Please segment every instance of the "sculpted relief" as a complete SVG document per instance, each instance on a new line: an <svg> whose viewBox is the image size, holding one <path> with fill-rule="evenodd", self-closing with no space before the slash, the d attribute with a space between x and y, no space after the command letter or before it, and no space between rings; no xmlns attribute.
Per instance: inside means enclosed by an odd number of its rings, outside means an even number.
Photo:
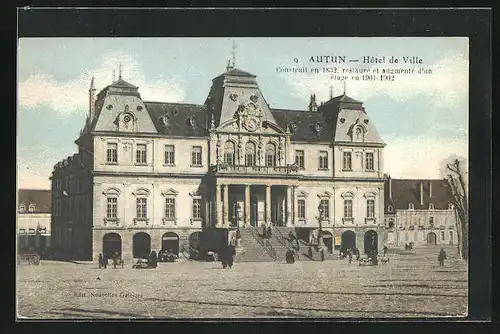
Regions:
<svg viewBox="0 0 500 334"><path fill-rule="evenodd" d="M241 104L238 108L236 112L236 116L238 117L238 121L239 127L244 129L250 132L254 132L261 127L263 114L262 110L253 103L246 104L248 105Z"/></svg>

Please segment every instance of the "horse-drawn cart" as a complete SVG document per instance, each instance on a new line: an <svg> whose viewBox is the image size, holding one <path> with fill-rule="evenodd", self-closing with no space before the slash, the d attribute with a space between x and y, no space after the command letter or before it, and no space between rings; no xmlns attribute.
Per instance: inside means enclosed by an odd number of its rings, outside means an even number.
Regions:
<svg viewBox="0 0 500 334"><path fill-rule="evenodd" d="M35 265L39 265L40 263L40 255L35 253L31 253L33 254L22 254L18 255L18 265L23 264Z"/></svg>

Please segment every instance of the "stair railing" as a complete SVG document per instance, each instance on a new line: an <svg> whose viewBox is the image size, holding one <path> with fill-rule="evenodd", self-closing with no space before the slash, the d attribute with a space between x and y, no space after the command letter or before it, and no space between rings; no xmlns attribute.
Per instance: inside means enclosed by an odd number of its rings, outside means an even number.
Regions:
<svg viewBox="0 0 500 334"><path fill-rule="evenodd" d="M277 257L276 252L270 243L267 239L264 240L259 234L257 227L253 226L252 225L251 230L252 235L258 242L274 260L277 260Z"/></svg>
<svg viewBox="0 0 500 334"><path fill-rule="evenodd" d="M288 248L293 248L293 244L286 238L276 226L273 226L274 234L280 243L284 246Z"/></svg>

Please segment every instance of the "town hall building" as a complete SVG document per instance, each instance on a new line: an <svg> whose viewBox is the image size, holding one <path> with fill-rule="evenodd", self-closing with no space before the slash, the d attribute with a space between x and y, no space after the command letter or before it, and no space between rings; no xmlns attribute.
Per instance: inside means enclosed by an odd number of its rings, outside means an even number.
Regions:
<svg viewBox="0 0 500 334"><path fill-rule="evenodd" d="M225 72L214 78L206 99L202 104L143 101L138 88L121 77L96 94L93 78L89 92L89 110L84 128L76 141L78 152L55 165L52 177L52 246L81 260L95 260L100 253L118 253L125 259L145 257L153 250L168 249L178 254L184 247L209 248L227 240L228 231L260 229L264 226L279 228L284 234L291 231L306 242L319 230L329 251L341 246L365 250L369 247L380 248L386 238L384 220L384 185L383 142L362 103L343 94L318 105L313 94L307 110L290 110L270 107L259 87L256 75L228 66Z"/></svg>

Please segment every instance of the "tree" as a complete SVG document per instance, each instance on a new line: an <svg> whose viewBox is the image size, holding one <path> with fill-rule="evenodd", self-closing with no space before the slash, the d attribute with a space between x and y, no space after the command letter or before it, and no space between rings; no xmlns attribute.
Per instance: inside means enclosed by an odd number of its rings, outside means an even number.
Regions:
<svg viewBox="0 0 500 334"><path fill-rule="evenodd" d="M450 163L446 163L447 174L446 178L448 182L452 200L453 210L454 208L458 240L458 253L462 259L468 261L468 226L469 222L468 201L468 190L467 167L463 159L456 158Z"/></svg>

